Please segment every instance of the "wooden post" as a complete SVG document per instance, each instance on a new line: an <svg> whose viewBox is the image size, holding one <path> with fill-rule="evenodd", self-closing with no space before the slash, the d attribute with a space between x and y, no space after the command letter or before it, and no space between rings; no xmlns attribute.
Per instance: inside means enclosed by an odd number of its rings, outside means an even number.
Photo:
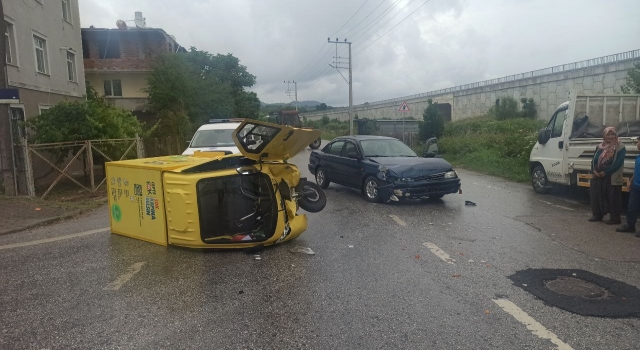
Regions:
<svg viewBox="0 0 640 350"><path fill-rule="evenodd" d="M159 156L159 150L158 152L159 147L159 143L158 138L154 138L154 152L155 152L153 156L155 157Z"/></svg>
<svg viewBox="0 0 640 350"><path fill-rule="evenodd" d="M137 157L138 159L143 158L145 158L145 152L143 143L141 138L136 133L137 152Z"/></svg>
<svg viewBox="0 0 640 350"><path fill-rule="evenodd" d="M177 152L174 154L178 155L182 154L181 150L179 149L181 149L180 138L178 137L176 137Z"/></svg>
<svg viewBox="0 0 640 350"><path fill-rule="evenodd" d="M90 139L86 142L86 146L87 152L86 152L88 160L89 172L91 189L92 193L95 193L96 189L95 185L94 172L94 165L92 151L92 147Z"/></svg>
<svg viewBox="0 0 640 350"><path fill-rule="evenodd" d="M31 197L35 197L35 182L33 174L33 170L31 160L28 143L25 137L22 143L24 148L25 160L25 170L26 176L25 176L27 191L27 196Z"/></svg>

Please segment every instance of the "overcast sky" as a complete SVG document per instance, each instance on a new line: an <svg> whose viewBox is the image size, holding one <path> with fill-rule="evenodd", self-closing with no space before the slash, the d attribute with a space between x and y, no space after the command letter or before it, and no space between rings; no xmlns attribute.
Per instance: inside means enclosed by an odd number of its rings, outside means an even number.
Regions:
<svg viewBox="0 0 640 350"><path fill-rule="evenodd" d="M163 28L185 47L193 46L214 53L233 53L257 78L257 84L252 89L264 103L288 102L284 80L298 80L298 100L318 100L336 106L348 105L348 85L336 70L329 67L335 53L335 44L326 44L328 36L353 41L353 92L355 104L409 95L636 49L640 49L640 0L634 0L389 0L92 0L80 0L81 26L116 28L116 19L133 20L135 11L142 11L149 27ZM346 62L347 45L339 45L338 55ZM342 72L348 79L348 70Z"/></svg>

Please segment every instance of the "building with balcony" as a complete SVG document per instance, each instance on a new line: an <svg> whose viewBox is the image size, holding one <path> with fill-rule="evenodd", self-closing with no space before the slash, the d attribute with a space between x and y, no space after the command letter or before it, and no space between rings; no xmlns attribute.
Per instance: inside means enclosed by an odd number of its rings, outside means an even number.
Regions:
<svg viewBox="0 0 640 350"><path fill-rule="evenodd" d="M81 32L86 83L117 106L130 111L141 119L146 119L149 115L149 110L147 102L148 95L145 91L147 80L154 61L161 55L167 53L185 52L186 50L178 44L174 38L161 29L155 28L146 28L141 12L136 12L136 26L128 26L122 21L117 22L119 28L82 28Z"/></svg>

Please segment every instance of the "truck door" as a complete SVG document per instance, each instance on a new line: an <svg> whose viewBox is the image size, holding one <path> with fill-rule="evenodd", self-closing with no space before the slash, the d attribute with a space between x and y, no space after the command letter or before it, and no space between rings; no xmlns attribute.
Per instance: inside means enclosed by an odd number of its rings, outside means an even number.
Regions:
<svg viewBox="0 0 640 350"><path fill-rule="evenodd" d="M549 140L544 144L537 144L539 158L545 170L547 177L550 182L559 183L565 183L566 178L564 168L564 135L563 130L565 126L565 122L567 115L567 107L556 111L546 127L546 131L549 135Z"/></svg>

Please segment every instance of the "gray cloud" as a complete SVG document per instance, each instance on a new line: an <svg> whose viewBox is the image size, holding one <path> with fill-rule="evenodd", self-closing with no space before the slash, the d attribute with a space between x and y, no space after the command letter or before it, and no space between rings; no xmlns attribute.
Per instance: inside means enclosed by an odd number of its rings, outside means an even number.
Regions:
<svg viewBox="0 0 640 350"><path fill-rule="evenodd" d="M427 91L639 48L637 37L640 27L636 14L640 12L640 3L636 0L610 0L604 9L601 1L503 0L431 0L400 25L362 52L362 49L422 4L424 0L369 0L356 16L337 33L333 35L365 1L359 0L292 1L288 0L195 0L184 1L154 0L124 1L81 0L81 25L113 28L117 19L132 20L134 11L142 11L149 27L160 27L176 37L179 43L215 53L233 53L258 79L253 89L264 102L287 102L284 80L299 79L299 99L321 101L333 105L346 105L348 101L348 86L339 74L327 67L336 51L325 43L329 35L354 40L354 103L360 103L419 93ZM355 33L394 3L396 7L383 18L388 18L408 3L406 9L367 40L362 41L384 21ZM380 4L379 8L357 28L351 29ZM346 46L339 50L339 56L346 56ZM317 58L309 64L316 53L322 49Z"/></svg>

